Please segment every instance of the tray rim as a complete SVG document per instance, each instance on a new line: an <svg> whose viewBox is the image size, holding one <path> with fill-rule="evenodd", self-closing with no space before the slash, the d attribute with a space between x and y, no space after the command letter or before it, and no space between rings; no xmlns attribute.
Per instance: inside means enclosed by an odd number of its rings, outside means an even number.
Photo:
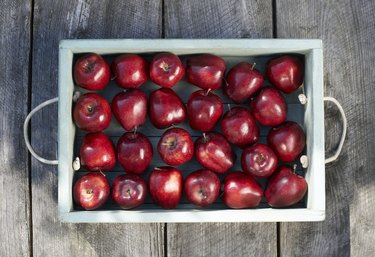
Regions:
<svg viewBox="0 0 375 257"><path fill-rule="evenodd" d="M322 41L318 39L83 39L61 40L59 46L59 77L58 142L65 142L64 144L58 143L58 157L59 161L58 172L58 209L60 222L115 222L138 223L163 222L235 222L320 221L325 219L325 176L324 153L324 119L323 96L323 58ZM168 51L178 53L201 53L205 52L218 53L225 51L227 55L240 56L245 52L249 55L260 55L280 53L301 53L306 55L306 66L311 67L306 73L305 81L315 86L305 90L309 100L307 105L305 118L306 130L313 133L307 133L307 154L310 160L310 164L306 177L309 182L309 188L307 202L307 208L293 209L275 209L271 208L236 210L227 209L219 210L184 210L180 209L170 210L133 210L129 211L117 210L82 211L73 211L71 193L73 174L71 155L73 148L75 128L71 118L72 99L74 84L71 74L71 65L66 65L66 62L72 64L74 54L88 52L96 52L100 54L112 54L128 52L156 52L159 51Z"/></svg>

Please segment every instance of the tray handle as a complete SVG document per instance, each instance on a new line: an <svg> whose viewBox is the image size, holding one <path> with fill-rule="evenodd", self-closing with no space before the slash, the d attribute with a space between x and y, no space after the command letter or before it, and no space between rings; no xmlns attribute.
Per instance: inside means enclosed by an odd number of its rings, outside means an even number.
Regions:
<svg viewBox="0 0 375 257"><path fill-rule="evenodd" d="M51 104L58 102L59 98L57 97L52 99L51 99L44 102L39 105L32 110L27 116L24 122L23 130L24 138L27 147L31 154L39 161L45 164L58 165L58 160L49 160L42 157L35 152L29 140L28 132L28 128L29 122L34 114L45 107Z"/></svg>
<svg viewBox="0 0 375 257"><path fill-rule="evenodd" d="M24 135L24 139L27 147L31 154L39 161L46 164L58 165L58 160L49 160L44 158L40 156L34 151L32 146L30 143L28 135L28 126L29 122L34 114L45 107L51 104L58 102L58 97L45 101L33 109L27 116L24 122L23 131ZM337 107L341 115L343 123L343 131L340 140L339 144L333 156L325 159L325 164L331 163L337 159L340 154L342 150L346 135L347 129L347 119L344 111L341 105L335 98L331 97L324 97L323 100L328 101L334 103Z"/></svg>
<svg viewBox="0 0 375 257"><path fill-rule="evenodd" d="M346 135L347 131L347 119L344 111L341 105L335 98L331 97L324 97L323 100L327 102L331 102L336 105L341 115L342 120L343 124L343 128L342 133L339 144L333 156L330 157L325 159L325 164L331 163L332 162L336 160L340 154L342 150Z"/></svg>

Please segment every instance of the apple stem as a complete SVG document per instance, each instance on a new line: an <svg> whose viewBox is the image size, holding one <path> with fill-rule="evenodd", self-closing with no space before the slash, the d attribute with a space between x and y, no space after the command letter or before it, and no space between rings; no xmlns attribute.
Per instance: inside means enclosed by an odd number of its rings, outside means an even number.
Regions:
<svg viewBox="0 0 375 257"><path fill-rule="evenodd" d="M111 79L112 81L116 79L117 77L117 75L115 75L111 77Z"/></svg>
<svg viewBox="0 0 375 257"><path fill-rule="evenodd" d="M205 192L202 188L200 188L199 193L203 198L204 199L208 198L207 197L207 194Z"/></svg>
<svg viewBox="0 0 375 257"><path fill-rule="evenodd" d="M137 132L137 126L135 126L133 132L134 132L134 136Z"/></svg>
<svg viewBox="0 0 375 257"><path fill-rule="evenodd" d="M161 64L161 68L165 71L163 72L167 72L171 69L169 68L173 65L168 65L168 64L164 62Z"/></svg>
<svg viewBox="0 0 375 257"><path fill-rule="evenodd" d="M101 170L100 168L99 171L105 178L106 176Z"/></svg>
<svg viewBox="0 0 375 257"><path fill-rule="evenodd" d="M159 167L155 167L154 170L161 170L161 168Z"/></svg>
<svg viewBox="0 0 375 257"><path fill-rule="evenodd" d="M297 164L294 164L293 167L293 172L295 175L296 172Z"/></svg>
<svg viewBox="0 0 375 257"><path fill-rule="evenodd" d="M223 77L223 81L224 81L226 86L230 86L229 85L226 79Z"/></svg>
<svg viewBox="0 0 375 257"><path fill-rule="evenodd" d="M231 112L231 106L228 102L227 106L228 105L229 112Z"/></svg>
<svg viewBox="0 0 375 257"><path fill-rule="evenodd" d="M95 67L95 63L91 62L86 62L84 66L85 71L86 73L90 73L94 68Z"/></svg>
<svg viewBox="0 0 375 257"><path fill-rule="evenodd" d="M256 65L256 63L255 62L254 62L251 68L252 71L255 67Z"/></svg>
<svg viewBox="0 0 375 257"><path fill-rule="evenodd" d="M261 165L262 164L266 161L266 158L263 154L259 154L259 156L257 156L256 161L259 162L257 163Z"/></svg>
<svg viewBox="0 0 375 257"><path fill-rule="evenodd" d="M206 93L205 96L206 96L210 93L211 89L212 88L209 88Z"/></svg>
<svg viewBox="0 0 375 257"><path fill-rule="evenodd" d="M127 189L126 193L127 193L129 197L131 197L131 193L130 189Z"/></svg>
<svg viewBox="0 0 375 257"><path fill-rule="evenodd" d="M203 133L204 142L208 142L207 141L206 133Z"/></svg>

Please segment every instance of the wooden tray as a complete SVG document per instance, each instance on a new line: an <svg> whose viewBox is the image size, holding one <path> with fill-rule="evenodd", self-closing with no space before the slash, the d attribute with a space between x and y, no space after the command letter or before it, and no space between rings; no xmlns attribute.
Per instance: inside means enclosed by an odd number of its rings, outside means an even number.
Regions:
<svg viewBox="0 0 375 257"><path fill-rule="evenodd" d="M209 222L316 221L323 220L325 216L325 186L323 76L322 42L318 40L263 39L261 40L243 39L215 40L150 40L116 39L114 40L64 40L60 42L59 57L59 78L58 143L59 179L58 203L60 220L64 222ZM299 164L297 172L305 175L308 185L308 194L302 201L291 208L283 209L270 208L264 200L257 209L233 210L228 208L219 200L209 207L204 209L197 209L184 198L175 210L164 210L152 203L151 199L147 198L145 204L133 210L121 210L110 200L102 207L95 211L85 211L74 204L72 197L72 186L75 180L87 172L83 170L73 172L72 163L74 157L78 155L79 146L85 133L75 128L71 115L73 94L77 91L83 93L88 92L81 88L75 87L72 75L72 67L75 59L82 53L94 52L102 55L110 63L117 54L126 53L137 53L148 59L156 52L172 52L180 56L181 60L186 61L187 55L201 53L210 53L223 57L229 69L240 61L256 62L256 68L264 72L265 62L270 58L285 53L302 55L305 60L305 79L304 86L296 92L290 95L285 95L288 106L288 120L296 121L305 128L307 139L306 155L309 161L308 169L303 169ZM160 159L155 147L164 130L155 129L148 120L138 131L149 137L154 146L154 157L149 169L144 175L146 179L150 170L156 166L165 165ZM183 80L173 88L180 96L185 103L191 93L199 89ZM125 132L113 117L110 127L105 132L115 144L119 137ZM100 94L111 101L114 95L123 90L112 81ZM185 177L192 171L202 167L194 160L178 167ZM110 182L118 175L124 173L118 162L114 169L106 173ZM147 95L159 87L150 81L140 87ZM180 127L187 129L195 140L201 133L191 129L186 121ZM231 170L240 170L240 149L235 148L237 159L236 164ZM302 92L308 97L308 102L304 105L300 104L297 96ZM266 142L266 138L269 128L262 127L260 142ZM222 93L220 89L214 92L222 98L224 103L232 103ZM260 182L264 188L266 180L262 179ZM218 126L214 130L221 130Z"/></svg>

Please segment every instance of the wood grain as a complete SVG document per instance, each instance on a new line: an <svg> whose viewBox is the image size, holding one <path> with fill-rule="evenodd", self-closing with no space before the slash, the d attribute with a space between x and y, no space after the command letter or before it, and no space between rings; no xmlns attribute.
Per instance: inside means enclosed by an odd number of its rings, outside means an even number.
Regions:
<svg viewBox="0 0 375 257"><path fill-rule="evenodd" d="M193 256L198 257L215 256L257 256L261 257L266 256L276 256L276 227L275 223L265 223L261 224L253 223L200 223L196 224L180 224L176 225L168 224L167 230L168 256Z"/></svg>
<svg viewBox="0 0 375 257"><path fill-rule="evenodd" d="M375 59L375 18L373 14L375 13L375 1L357 1L348 11L353 17L354 28L352 32L356 34L352 41L359 44L354 48L356 57L352 67L355 67L356 71L354 76L355 82L351 87L351 91L356 92L352 105L356 107L351 112L352 124L354 124L348 143L350 151L348 151L350 157L349 162L352 168L354 181L353 186L353 195L350 205L350 229L351 251L351 256L369 256L374 255L375 251L375 187L375 174L373 170L375 163L375 144L373 143L375 138L375 95L374 91L375 81L375 72L372 66Z"/></svg>
<svg viewBox="0 0 375 257"><path fill-rule="evenodd" d="M344 149L338 161L326 166L326 209L326 221L318 223L282 223L280 229L280 256L371 256L375 253L375 226L373 221L375 217L374 196L375 192L373 168L375 164L374 151L374 117L375 97L374 92L375 74L371 66L375 59L374 34L375 30L374 16L375 6L373 1L331 1L278 1L276 5L277 9L277 36L284 38L323 38L325 59L324 64L325 95L334 96L341 102L348 118L348 133ZM325 109L326 121L326 143L327 155L331 154L337 145L341 131L341 121L334 106L327 104Z"/></svg>
<svg viewBox="0 0 375 257"><path fill-rule="evenodd" d="M76 1L72 0L58 1L35 0L32 75L32 105L35 106L45 100L57 96L58 44L61 39L78 38L157 38L161 36L161 1ZM32 184L33 256L164 256L163 237L164 228L163 224L61 224L57 217L57 167L43 165L32 159ZM44 156L52 159L56 158L57 140L57 106L47 108L36 115L32 124L32 141L37 151Z"/></svg>
<svg viewBox="0 0 375 257"><path fill-rule="evenodd" d="M0 59L3 61L0 69L1 92L0 97L0 111L1 115L0 124L0 212L0 256L29 256L30 248L30 203L28 155L26 147L23 140L22 131L22 124L27 114L29 101L28 99L30 34L30 22L31 12L29 1L5 0L0 2Z"/></svg>
<svg viewBox="0 0 375 257"><path fill-rule="evenodd" d="M164 33L167 38L255 38L272 37L272 1L226 1L222 0L216 1L201 1L197 0L189 1L180 1L164 0ZM207 224L167 224L167 256L277 256L277 236L275 223L211 223Z"/></svg>
<svg viewBox="0 0 375 257"><path fill-rule="evenodd" d="M268 38L272 37L272 0L263 1L229 0L220 0L216 1L204 0L181 0L177 1L171 0L164 0L164 32L166 38Z"/></svg>

